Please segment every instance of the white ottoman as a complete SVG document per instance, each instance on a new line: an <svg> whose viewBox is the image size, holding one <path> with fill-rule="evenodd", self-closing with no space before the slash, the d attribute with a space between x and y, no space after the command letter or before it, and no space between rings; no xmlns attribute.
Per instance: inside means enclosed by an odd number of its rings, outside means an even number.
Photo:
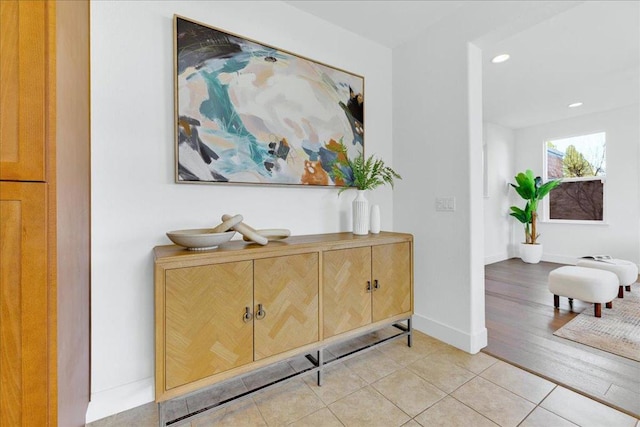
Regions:
<svg viewBox="0 0 640 427"><path fill-rule="evenodd" d="M624 298L623 287L626 287L626 291L631 291L631 284L635 283L638 277L638 268L636 264L632 262L618 259L613 259L604 261L600 261L585 259L581 259L577 261L577 266L604 270L613 272L617 275L619 282L618 298Z"/></svg>
<svg viewBox="0 0 640 427"><path fill-rule="evenodd" d="M594 311L595 317L601 317L601 304L605 302L607 308L612 308L612 301L617 295L619 286L618 277L613 273L609 271L598 269L574 266L564 266L551 271L548 278L548 290L554 294L554 307L559 308L559 297L564 296L569 298L570 304L574 298L587 302L594 303Z"/></svg>

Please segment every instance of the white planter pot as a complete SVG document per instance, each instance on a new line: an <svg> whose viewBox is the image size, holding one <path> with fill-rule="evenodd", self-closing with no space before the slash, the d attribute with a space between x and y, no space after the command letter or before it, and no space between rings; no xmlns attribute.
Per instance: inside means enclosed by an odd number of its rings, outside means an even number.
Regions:
<svg viewBox="0 0 640 427"><path fill-rule="evenodd" d="M535 264L539 263L542 257L543 251L543 245L539 243L535 244L530 244L520 243L520 256L523 262L528 263Z"/></svg>
<svg viewBox="0 0 640 427"><path fill-rule="evenodd" d="M369 203L365 196L366 190L357 190L357 195L352 204L352 212L353 234L360 235L367 235L369 232Z"/></svg>

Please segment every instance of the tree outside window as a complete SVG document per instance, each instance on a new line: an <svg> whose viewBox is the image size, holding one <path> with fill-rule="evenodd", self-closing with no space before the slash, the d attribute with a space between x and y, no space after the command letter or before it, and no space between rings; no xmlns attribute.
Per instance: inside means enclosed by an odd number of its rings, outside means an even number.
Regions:
<svg viewBox="0 0 640 427"><path fill-rule="evenodd" d="M606 179L606 136L603 132L567 138L546 141L547 179L562 178L562 184L549 195L548 220L603 221L604 213L604 187Z"/></svg>

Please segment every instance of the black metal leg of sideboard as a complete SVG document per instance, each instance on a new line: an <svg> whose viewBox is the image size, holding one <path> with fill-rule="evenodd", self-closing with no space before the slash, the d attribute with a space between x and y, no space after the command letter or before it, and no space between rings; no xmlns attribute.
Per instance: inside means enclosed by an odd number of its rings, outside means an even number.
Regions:
<svg viewBox="0 0 640 427"><path fill-rule="evenodd" d="M158 411L159 427L165 427L165 406L164 402L158 402Z"/></svg>
<svg viewBox="0 0 640 427"><path fill-rule="evenodd" d="M320 348L317 353L318 366L317 377L317 385L320 386L322 385L323 363L324 365L323 354L323 350L324 349Z"/></svg>
<svg viewBox="0 0 640 427"><path fill-rule="evenodd" d="M413 335L412 337L413 332L412 327L412 319L410 316L407 320L408 332L408 337L407 339L408 343L408 347L412 347Z"/></svg>

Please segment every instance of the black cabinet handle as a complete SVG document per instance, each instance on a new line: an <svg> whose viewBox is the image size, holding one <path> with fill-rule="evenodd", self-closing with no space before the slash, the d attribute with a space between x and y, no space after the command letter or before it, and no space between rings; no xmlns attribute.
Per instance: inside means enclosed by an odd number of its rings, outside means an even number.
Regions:
<svg viewBox="0 0 640 427"><path fill-rule="evenodd" d="M367 281L367 285L366 289L367 293L368 293L372 292L371 281Z"/></svg>
<svg viewBox="0 0 640 427"><path fill-rule="evenodd" d="M253 317L250 311L250 307L245 307L245 312L243 316L243 321L246 323L252 320Z"/></svg>
<svg viewBox="0 0 640 427"><path fill-rule="evenodd" d="M380 289L380 286L377 279L375 280L374 281L374 290L376 290Z"/></svg>
<svg viewBox="0 0 640 427"><path fill-rule="evenodd" d="M260 320L264 318L265 318L266 314L266 309L265 311L262 304L258 304L258 309L255 314L256 320Z"/></svg>

